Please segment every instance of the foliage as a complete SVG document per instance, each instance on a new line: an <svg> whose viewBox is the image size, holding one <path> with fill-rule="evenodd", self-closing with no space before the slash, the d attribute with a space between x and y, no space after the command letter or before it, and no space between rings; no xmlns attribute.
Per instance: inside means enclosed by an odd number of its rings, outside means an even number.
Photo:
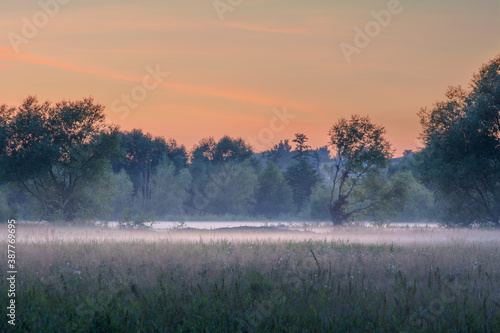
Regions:
<svg viewBox="0 0 500 333"><path fill-rule="evenodd" d="M281 140L270 149L261 153L262 159L266 161L271 161L277 165L282 171L294 160L301 160L303 155L297 149L293 150L289 143L288 139L285 140ZM308 162L315 166L319 171L320 163L327 163L331 162L327 145L316 149L311 149L306 152ZM295 134L297 135L306 136L303 134ZM292 141L297 141L297 137L296 139Z"/></svg>
<svg viewBox="0 0 500 333"><path fill-rule="evenodd" d="M295 206L299 212L308 201L314 187L320 180L320 176L316 169L305 159L301 159L296 162L292 162L286 170L285 177L289 185L293 192L293 197Z"/></svg>
<svg viewBox="0 0 500 333"><path fill-rule="evenodd" d="M296 148L294 151L293 159L299 162L302 160L305 160L316 165L316 167L319 167L319 154L317 150L312 150L310 145L307 144L308 139L306 135L301 133L296 133L293 142L296 143Z"/></svg>
<svg viewBox="0 0 500 333"><path fill-rule="evenodd" d="M117 173L112 173L112 180L116 187L116 194L111 204L112 211L111 218L118 221L123 221L125 218L125 212L127 212L133 204L132 197L133 199L133 191L134 189L133 184L125 170L126 169L122 169Z"/></svg>
<svg viewBox="0 0 500 333"><path fill-rule="evenodd" d="M257 185L257 177L256 173L259 168L257 160L253 157L253 153L249 145L240 138L236 139L224 136L217 142L212 138L204 138L193 149L191 153L191 163L189 167L192 177L192 182L190 192L190 199L187 204L183 206L183 211L189 215L210 214L221 215L228 214L235 215L248 214L252 211L255 204L255 189Z"/></svg>
<svg viewBox="0 0 500 333"><path fill-rule="evenodd" d="M255 171L250 165L249 161L237 164L229 163L218 166L204 190L204 194L208 201L206 212L218 215L230 214L233 215L248 215L253 211L255 203L255 195L258 184L258 177Z"/></svg>
<svg viewBox="0 0 500 333"><path fill-rule="evenodd" d="M410 171L404 171L398 172L390 176L386 173L379 170L371 170L366 176L361 179L359 187L352 192L354 216L357 220L367 219L372 221L379 225L400 214L404 211L409 201L410 195L410 189L409 185L414 179Z"/></svg>
<svg viewBox="0 0 500 333"><path fill-rule="evenodd" d="M242 162L252 157L253 153L251 147L244 140L240 138L234 139L228 136L223 136L216 145L213 154L213 161L216 163L230 162L230 161L238 163Z"/></svg>
<svg viewBox="0 0 500 333"><path fill-rule="evenodd" d="M106 221L110 219L111 214L113 213L112 202L123 194L119 192L120 188L116 182L116 177L109 166L106 170L102 172L98 180L89 183L84 187L78 187L73 194L78 198L79 205L78 212L75 216L75 219L80 222L86 222L91 220L96 217ZM54 221L65 221L64 215L62 213L60 216L54 215Z"/></svg>
<svg viewBox="0 0 500 333"><path fill-rule="evenodd" d="M159 216L164 217L168 215L172 216L177 216L181 214L180 208L185 201L187 201L189 194L188 190L191 184L191 180L192 178L187 168L182 169L176 175L176 169L174 164L164 157L157 167L152 178L152 191L151 207L158 217Z"/></svg>
<svg viewBox="0 0 500 333"><path fill-rule="evenodd" d="M199 144L194 147L191 154L192 155L191 162L192 164L207 163L219 164L232 161L237 163L242 162L251 157L253 153L250 146L241 138L234 139L226 135L224 136L217 142L211 137L200 140Z"/></svg>
<svg viewBox="0 0 500 333"><path fill-rule="evenodd" d="M301 133L296 133L293 142L296 143L296 147L294 157L297 161L308 158L311 152L311 146L307 144L308 139L306 135Z"/></svg>
<svg viewBox="0 0 500 333"><path fill-rule="evenodd" d="M386 162L391 155L390 146L384 138L385 130L371 123L367 117L354 116L349 120L342 119L330 130L330 143L334 159L329 160L327 146L312 151L305 134L297 133L293 142L297 145L293 151L286 139L261 155L269 162L264 170L258 156L243 139L226 136L217 141L212 138L202 139L188 155L185 148L174 140L155 137L138 129L123 133L104 123L103 107L88 99L82 101L39 104L35 97L30 97L18 108L1 105L0 148L0 181L9 183L9 189L0 196L0 213L31 220L40 216L50 221L117 220L122 226L142 227L158 218L175 219L181 217L217 219L267 217L325 220L325 210L336 225L355 219L368 219L386 221L396 216L405 220L420 219L435 216L432 192L417 182L412 174L423 177L415 167L414 154L410 151L385 170ZM330 174L331 186L324 183L324 172L319 172L319 161L331 166ZM467 199L457 194L453 205L457 205Z"/></svg>
<svg viewBox="0 0 500 333"><path fill-rule="evenodd" d="M314 220L319 221L327 221L331 219L329 208L330 199L331 191L330 187L322 183L318 183L313 189L310 197L309 206L309 217Z"/></svg>
<svg viewBox="0 0 500 333"><path fill-rule="evenodd" d="M278 144L274 145L271 149L262 153L265 160L272 162L278 166L281 170L283 168L290 163L291 157L290 153L292 148L289 143L288 139L284 140L280 140Z"/></svg>
<svg viewBox="0 0 500 333"><path fill-rule="evenodd" d="M409 172L406 184L408 188L408 196L405 204L397 214L391 218L391 221L400 222L412 222L433 221L437 221L438 215L438 208L435 202L435 194L428 187L419 180L420 174L416 158L417 154L410 150L407 150L403 152L403 157L392 159L391 164L387 170L389 178L390 177L399 172Z"/></svg>
<svg viewBox="0 0 500 333"><path fill-rule="evenodd" d="M197 210L203 209L206 205L205 201L202 208L197 201L197 198L202 196L203 191L206 185L209 181L211 175L215 168L213 160L214 152L217 144L213 138L205 138L192 148L189 169L193 178L190 192L191 192L191 207L186 207L189 209L194 211L187 212L192 215Z"/></svg>
<svg viewBox="0 0 500 333"><path fill-rule="evenodd" d="M437 197L442 213L441 218L444 223L454 225L486 224L500 226L500 55L479 70L472 79L469 92L459 87L453 87L448 90L445 101L436 103L433 109L422 109L420 114L423 131L421 135L425 145L418 157L420 176L426 184L437 192Z"/></svg>
<svg viewBox="0 0 500 333"><path fill-rule="evenodd" d="M122 137L121 144L126 152L126 157L124 162L117 165L116 169L124 168L132 181L134 185L134 193L144 205L151 197L151 178L155 169L160 164L162 157L167 157L175 166L178 171L187 166L187 153L184 146L179 146L176 141L172 139L167 141L162 137L154 137L148 133L143 133L142 130L136 129L129 132L123 132Z"/></svg>
<svg viewBox="0 0 500 333"><path fill-rule="evenodd" d="M407 188L407 198L405 204L401 206L391 219L392 221L407 222L437 221L438 211L436 206L433 192L428 189L421 183L417 181L413 175L409 173L405 184Z"/></svg>
<svg viewBox="0 0 500 333"><path fill-rule="evenodd" d="M120 157L119 135L117 129L105 123L103 106L96 104L89 98L78 101L62 101L53 105L48 102L39 105L36 97L29 96L18 108L1 105L0 110L0 182L12 182L21 186L42 205L44 213L42 217L51 220L73 221L77 219L87 219L101 216L109 203L110 195L105 195L100 198L95 197L96 193L106 188L109 184L105 184L110 161Z"/></svg>
<svg viewBox="0 0 500 333"><path fill-rule="evenodd" d="M297 137L293 140L296 144L293 157L294 161L289 164L284 175L293 192L293 198L296 209L300 212L304 207L311 194L313 188L320 180L320 176L317 170L310 162L311 158L312 158L319 163L319 159L313 158L313 156L319 156L316 151L313 152L307 143L308 139L306 135L298 133L294 135Z"/></svg>
<svg viewBox="0 0 500 333"><path fill-rule="evenodd" d="M292 191L285 180L284 176L279 169L273 162L269 161L264 169L259 176L258 181L257 199L256 214L271 218L291 211L293 206Z"/></svg>
<svg viewBox="0 0 500 333"><path fill-rule="evenodd" d="M16 219L17 217L17 212L13 209L12 205L9 205L8 200L7 193L8 195L8 190L6 185L0 187L0 223L6 223L10 219Z"/></svg>
<svg viewBox="0 0 500 333"><path fill-rule="evenodd" d="M353 218L354 215L373 208L380 202L379 194L372 191L365 195L359 195L355 202L351 200L355 190L359 189L361 183L369 184L375 178L366 176L374 176L379 169L386 167L387 161L391 156L390 145L384 137L385 131L383 127L373 124L368 117L362 117L354 114L349 120L342 118L332 127L329 133L332 152L335 157L331 171L332 187L329 206L331 218L334 225L339 225Z"/></svg>

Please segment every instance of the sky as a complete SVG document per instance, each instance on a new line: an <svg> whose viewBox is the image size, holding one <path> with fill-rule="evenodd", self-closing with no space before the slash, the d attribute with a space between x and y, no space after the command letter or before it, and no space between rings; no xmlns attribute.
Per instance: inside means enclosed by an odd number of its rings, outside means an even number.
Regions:
<svg viewBox="0 0 500 333"><path fill-rule="evenodd" d="M212 136L217 139L224 135L244 138L257 151L269 149L281 139L293 139L295 133L305 133L314 148L328 145L328 131L334 123L353 114L369 115L373 122L384 126L397 157L406 149L418 149L420 126L417 111L443 99L448 86L467 86L474 72L500 52L500 2L496 0L200 0L42 0L37 1L1 1L0 9L0 104L19 105L29 95L35 95L42 101L78 100L90 96L105 107L108 121L125 130L139 128L156 136L175 139L189 150L202 138Z"/></svg>

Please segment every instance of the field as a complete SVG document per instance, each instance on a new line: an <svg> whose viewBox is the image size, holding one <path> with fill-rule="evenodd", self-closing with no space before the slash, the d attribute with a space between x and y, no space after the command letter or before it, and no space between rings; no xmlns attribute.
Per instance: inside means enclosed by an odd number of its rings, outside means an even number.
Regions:
<svg viewBox="0 0 500 333"><path fill-rule="evenodd" d="M114 229L37 226L19 224L17 228L16 331L23 332L251 332L258 331L297 332L500 332L500 230L486 230L426 228L318 227L307 230L284 228L249 228L214 230L118 230ZM8 304L6 276L7 269L0 270L2 309ZM2 225L0 230L1 248L7 248L7 227ZM7 267L7 250L1 250L2 267ZM4 313L0 326L2 332L9 330Z"/></svg>

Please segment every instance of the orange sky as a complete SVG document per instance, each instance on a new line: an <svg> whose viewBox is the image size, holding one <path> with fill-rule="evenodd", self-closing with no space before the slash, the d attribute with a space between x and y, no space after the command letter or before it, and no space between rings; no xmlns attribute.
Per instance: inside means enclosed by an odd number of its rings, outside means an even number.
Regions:
<svg viewBox="0 0 500 333"><path fill-rule="evenodd" d="M0 104L19 105L28 94L38 95L40 100L80 99L89 96L105 106L109 120L124 129L141 128L155 135L175 138L189 149L203 137L228 135L246 138L257 151L269 148L280 139L291 138L298 132L305 133L314 147L327 145L328 130L337 119L355 113L370 115L373 121L386 126L388 138L399 155L405 149L415 149L420 128L416 114L421 107L428 106L441 99L449 85L466 85L476 70L500 51L500 9L498 0L386 0L316 0L307 2L295 0L242 0L239 5L231 6L227 0L185 0L181 1L137 0L43 0L18 3L10 1L0 2ZM364 32L368 26L368 40L355 39L357 28ZM358 48L347 59L340 45ZM160 71L156 81L150 72ZM373 12L380 16L376 22Z"/></svg>

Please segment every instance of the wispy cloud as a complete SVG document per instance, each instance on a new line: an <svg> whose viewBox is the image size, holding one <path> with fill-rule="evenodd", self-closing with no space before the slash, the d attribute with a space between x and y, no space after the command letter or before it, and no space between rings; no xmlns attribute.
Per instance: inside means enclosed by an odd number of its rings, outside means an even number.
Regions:
<svg viewBox="0 0 500 333"><path fill-rule="evenodd" d="M311 30L300 28L291 29L281 28L272 28L260 25L253 25L234 23L225 22L223 25L234 28L245 30L261 32L265 32L285 34L302 35L314 32Z"/></svg>
<svg viewBox="0 0 500 333"><path fill-rule="evenodd" d="M287 99L267 95L261 92L242 89L237 89L232 87L208 85L188 84L169 81L165 81L160 84L165 88L183 93L213 97L250 103L267 106L276 106L285 105L301 110L305 110L311 106L298 102L293 102ZM63 62L34 55L27 53L15 54L10 47L0 47L0 61L8 61L35 64L54 67L67 70L89 74L104 78L137 83L142 83L143 76L126 75L102 69L89 69Z"/></svg>
<svg viewBox="0 0 500 333"><path fill-rule="evenodd" d="M0 61L9 61L35 64L54 67L68 70L72 71L81 72L94 75L116 79L137 82L142 79L130 77L108 71L102 70L91 70L87 69L67 63L47 58L36 56L29 53L24 52L19 54L14 53L11 47L4 46L0 46Z"/></svg>
<svg viewBox="0 0 500 333"><path fill-rule="evenodd" d="M198 95L202 95L243 102L247 102L269 107L270 106L278 106L285 105L300 110L306 110L311 108L311 105L295 101L292 101L288 98L281 98L267 95L261 92L242 89L236 89L230 87L186 84L171 82L162 82L163 86L177 90L181 92L190 92Z"/></svg>

